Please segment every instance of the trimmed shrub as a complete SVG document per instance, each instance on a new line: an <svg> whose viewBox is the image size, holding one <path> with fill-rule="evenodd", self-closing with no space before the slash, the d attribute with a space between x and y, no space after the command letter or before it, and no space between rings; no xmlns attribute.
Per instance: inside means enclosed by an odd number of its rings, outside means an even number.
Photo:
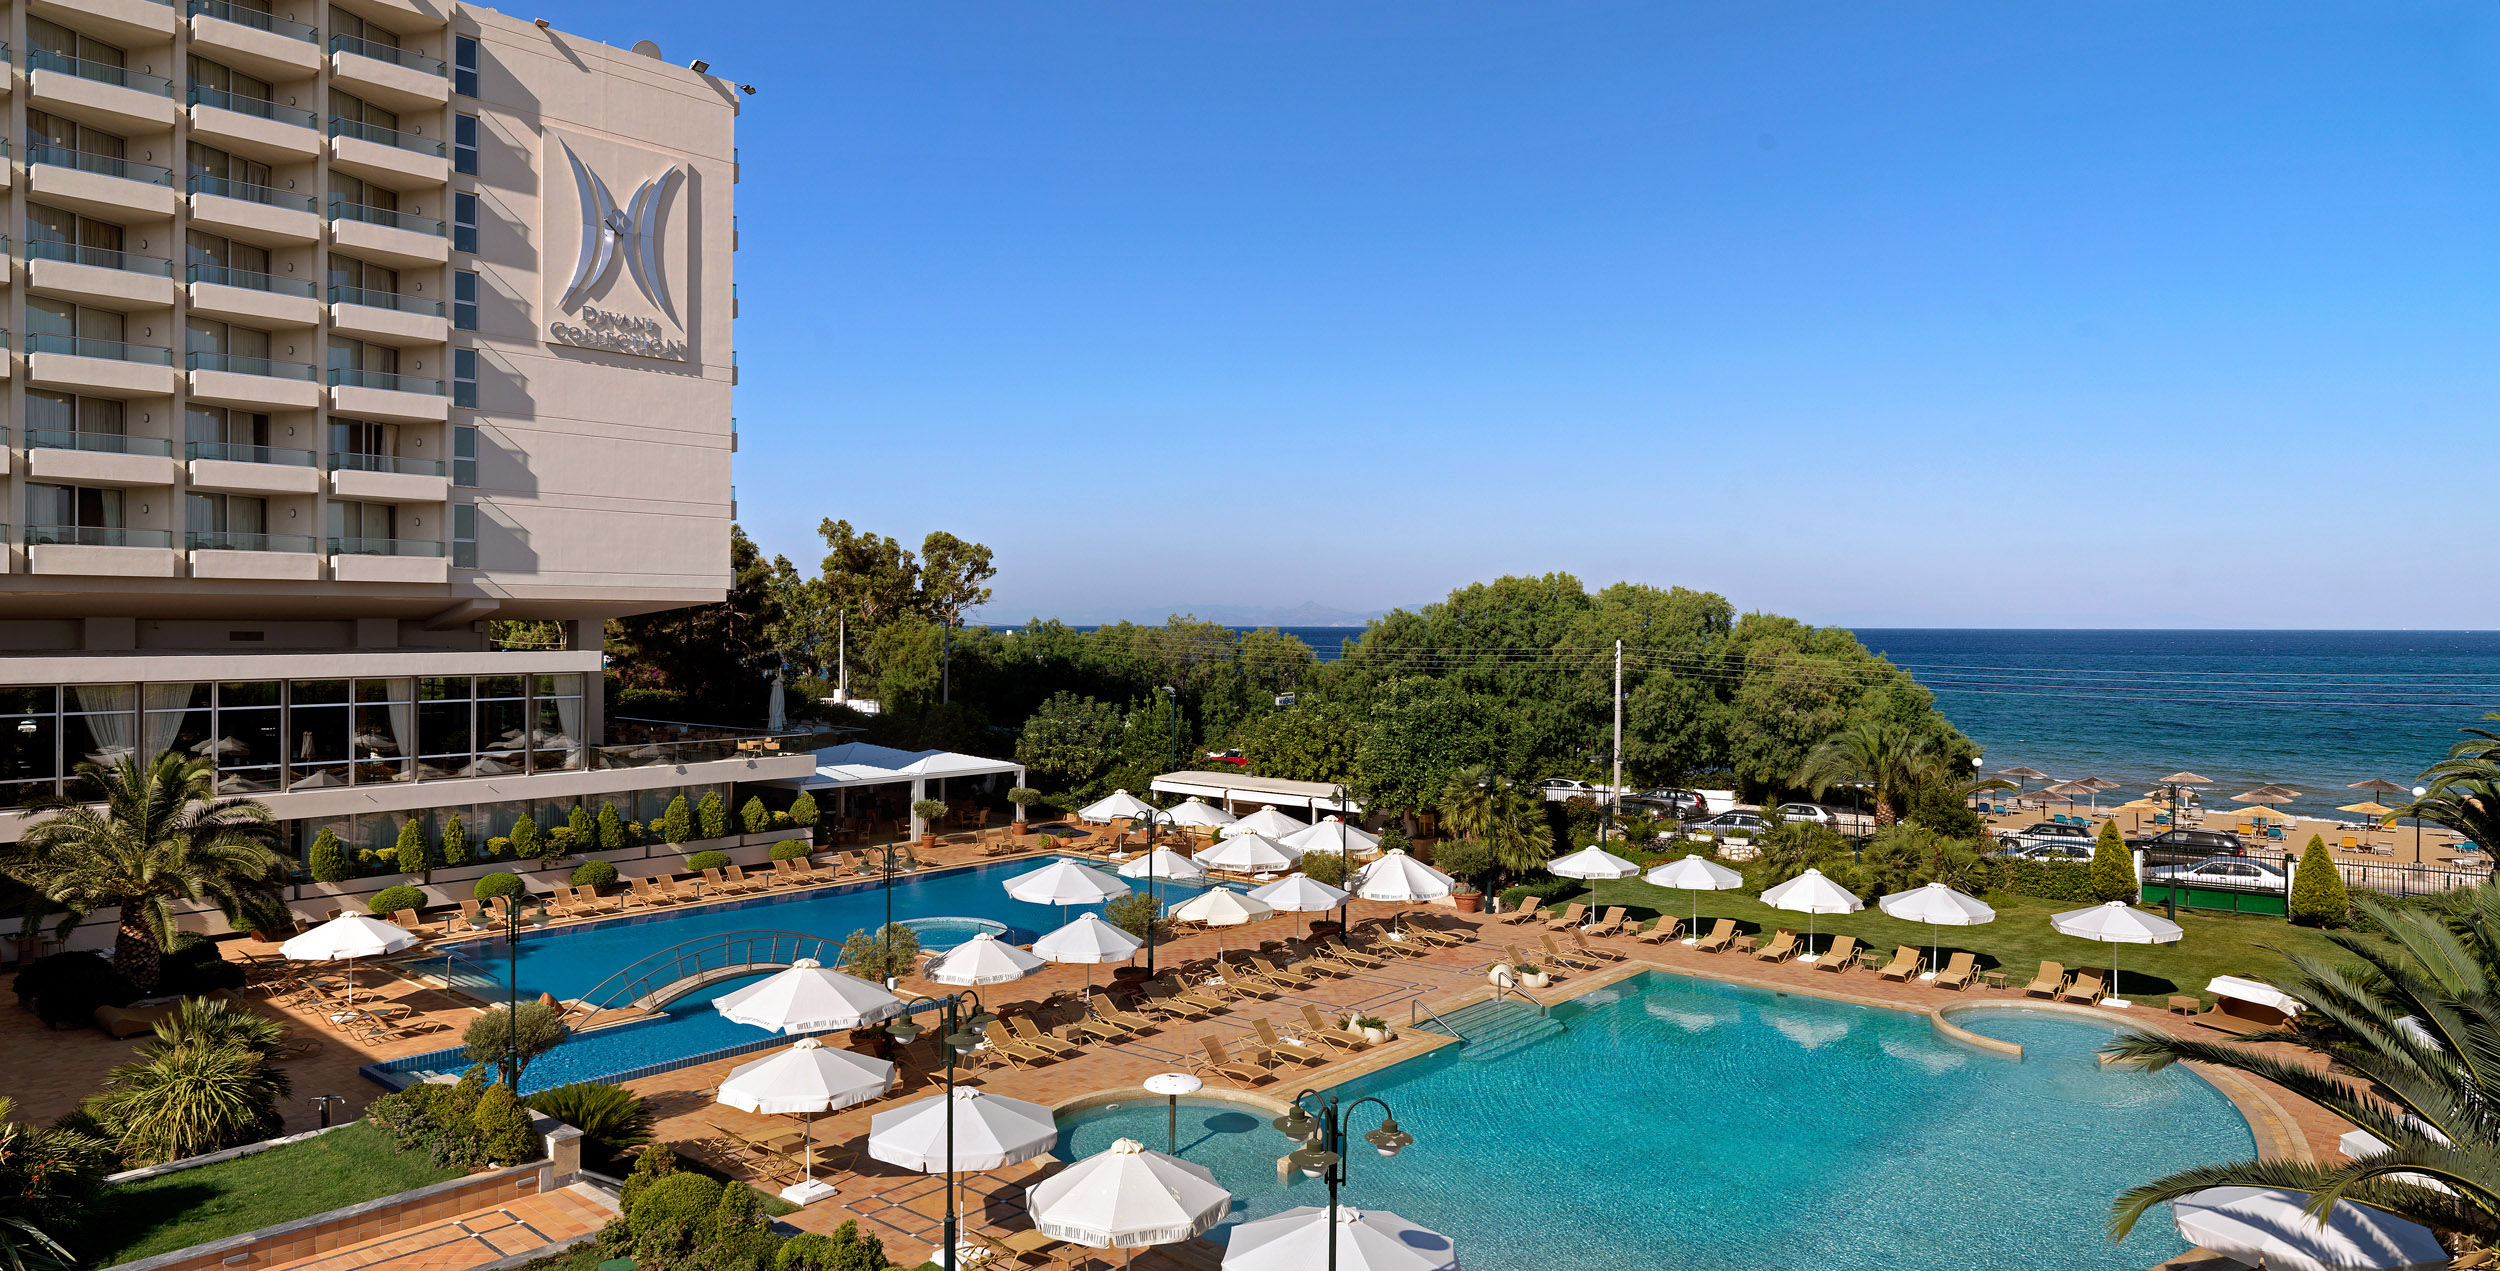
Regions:
<svg viewBox="0 0 2500 1271"><path fill-rule="evenodd" d="M601 850L616 850L628 846L626 825L621 815L612 803L603 803L597 819L597 840Z"/></svg>
<svg viewBox="0 0 2500 1271"><path fill-rule="evenodd" d="M782 860L801 859L810 855L810 845L804 841L792 839L773 843L769 849L769 855L772 860Z"/></svg>
<svg viewBox="0 0 2500 1271"><path fill-rule="evenodd" d="M401 871L411 874L422 874L434 868L433 850L422 825L413 818L403 824L398 836L396 848L396 861Z"/></svg>
<svg viewBox="0 0 2500 1271"><path fill-rule="evenodd" d="M1451 875L1463 884L1462 890L1472 891L1495 865L1491 848L1481 840L1469 838L1443 841L1434 848L1432 864L1441 871Z"/></svg>
<svg viewBox="0 0 2500 1271"><path fill-rule="evenodd" d="M2313 834L2300 859L2294 875L2288 906L2290 921L2302 925L2340 926L2346 921L2350 907L2348 892L2321 836Z"/></svg>
<svg viewBox="0 0 2500 1271"><path fill-rule="evenodd" d="M576 867L570 877L571 886L580 887L604 887L612 885L619 879L618 871L612 863L604 860L589 860Z"/></svg>
<svg viewBox="0 0 2500 1271"><path fill-rule="evenodd" d="M375 1100L366 1111L366 1119L388 1134L399 1150L423 1155L442 1167L468 1169L483 1163L482 1145L473 1114L484 1088L482 1075L473 1068L458 1085L419 1083Z"/></svg>
<svg viewBox="0 0 2500 1271"><path fill-rule="evenodd" d="M813 842L821 815L817 802L811 792L802 791L794 800L788 810L788 814L793 824L806 830Z"/></svg>
<svg viewBox="0 0 2500 1271"><path fill-rule="evenodd" d="M532 1127L532 1120L527 1109L520 1104L506 1085L496 1083L483 1091L472 1113L472 1120L480 1139L481 1151L490 1162L499 1165L512 1165L536 1159L540 1151L540 1142Z"/></svg>
<svg viewBox="0 0 2500 1271"><path fill-rule="evenodd" d="M405 885L398 885L386 888L372 896L368 902L369 912L376 916L385 916L403 910L421 909L426 904L426 896L418 887Z"/></svg>
<svg viewBox="0 0 2500 1271"><path fill-rule="evenodd" d="M1349 873L1348 858L1342 853L1314 851L1306 854L1300 863L1301 872L1314 881L1342 888Z"/></svg>
<svg viewBox="0 0 2500 1271"><path fill-rule="evenodd" d="M310 851L309 870L313 880L324 883L336 883L348 878L349 870L345 849L332 828L324 827L318 833Z"/></svg>
<svg viewBox="0 0 2500 1271"><path fill-rule="evenodd" d="M518 875L507 871L497 871L480 877L473 884L472 893L474 898L480 900L491 900L522 893L525 887Z"/></svg>
<svg viewBox="0 0 2500 1271"><path fill-rule="evenodd" d="M486 840L485 860L508 859L513 855L512 840L503 836L492 836Z"/></svg>
<svg viewBox="0 0 2500 1271"><path fill-rule="evenodd" d="M2104 821L2097 836L2094 854L2089 864L2090 886L2093 898L2098 901L2133 900L2137 891L2131 855L2113 821Z"/></svg>
<svg viewBox="0 0 2500 1271"><path fill-rule="evenodd" d="M948 806L944 801L935 799L923 799L915 801L911 804L911 813L923 822L924 832L934 833L938 825L948 813Z"/></svg>
<svg viewBox="0 0 2500 1271"><path fill-rule="evenodd" d="M770 822L770 813L759 796L750 796L749 800L741 807L739 815L744 832L752 834L764 832Z"/></svg>
<svg viewBox="0 0 2500 1271"><path fill-rule="evenodd" d="M441 838L441 848L442 858L447 865L456 866L467 865L471 860L471 840L462 818L455 811L447 819Z"/></svg>
<svg viewBox="0 0 2500 1271"><path fill-rule="evenodd" d="M717 791L705 792L696 809L696 821L702 836L707 839L725 837L728 833L728 817L725 803Z"/></svg>
<svg viewBox="0 0 2500 1271"><path fill-rule="evenodd" d="M598 826L592 814L585 805L575 804L568 816L567 827L570 831L570 846L576 850L589 850L600 843Z"/></svg>
<svg viewBox="0 0 2500 1271"><path fill-rule="evenodd" d="M670 1226L681 1224L689 1229L707 1221L720 1202L722 1184L701 1174L674 1170L654 1179L638 1191L633 1205L625 1212L625 1221L637 1239L655 1234Z"/></svg>
<svg viewBox="0 0 2500 1271"><path fill-rule="evenodd" d="M707 869L723 869L731 863L731 859L727 853L716 850L707 850L693 854L687 860L687 870L694 872L700 872Z"/></svg>
<svg viewBox="0 0 2500 1271"><path fill-rule="evenodd" d="M531 816L524 814L516 820L508 836L512 855L524 859L536 859L545 849L544 840L541 829Z"/></svg>
<svg viewBox="0 0 2500 1271"><path fill-rule="evenodd" d="M2023 895L2060 902L2095 903L2099 899L2093 888L2090 867L2082 862L2044 860L2008 859L1999 861L2002 889Z"/></svg>
<svg viewBox="0 0 2500 1271"><path fill-rule="evenodd" d="M660 822L659 830L664 842L671 844L681 844L692 839L694 835L694 822L687 798L680 793L671 800Z"/></svg>
<svg viewBox="0 0 2500 1271"><path fill-rule="evenodd" d="M1160 915L1161 906L1156 898L1142 890L1109 902L1103 908L1103 918L1109 924L1141 939L1149 938L1151 929L1163 927Z"/></svg>
<svg viewBox="0 0 2500 1271"><path fill-rule="evenodd" d="M138 990L104 956L84 951L66 951L39 958L17 974L13 986L20 1003L50 1025L88 1026L95 1008L106 1005L121 1006L139 997Z"/></svg>
<svg viewBox="0 0 2500 1271"><path fill-rule="evenodd" d="M771 1271L883 1271L892 1266L878 1237L859 1235L856 1220L845 1220L830 1237L815 1233L803 1233L784 1242L776 1253Z"/></svg>
<svg viewBox="0 0 2500 1271"><path fill-rule="evenodd" d="M665 1143L656 1143L646 1147L638 1153L633 1167L619 1189L619 1209L621 1213L630 1213L637 1207L639 1195L655 1182L675 1172L675 1154Z"/></svg>

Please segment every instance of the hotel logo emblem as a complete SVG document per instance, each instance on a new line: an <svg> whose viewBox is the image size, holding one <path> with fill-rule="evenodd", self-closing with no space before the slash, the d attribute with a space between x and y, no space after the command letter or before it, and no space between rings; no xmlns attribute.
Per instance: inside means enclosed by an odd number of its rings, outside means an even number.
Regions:
<svg viewBox="0 0 2500 1271"><path fill-rule="evenodd" d="M689 360L691 355L669 281L672 265L687 255L684 214L672 215L687 177L687 165L639 148L549 133L550 151L560 152L570 173L571 208L559 206L568 183L549 181L544 215L550 243L561 242L560 225L579 235L573 266L557 291L558 273L546 271L550 317L545 337L550 343L671 360ZM626 174L617 187L645 172L629 199L620 205L604 175Z"/></svg>

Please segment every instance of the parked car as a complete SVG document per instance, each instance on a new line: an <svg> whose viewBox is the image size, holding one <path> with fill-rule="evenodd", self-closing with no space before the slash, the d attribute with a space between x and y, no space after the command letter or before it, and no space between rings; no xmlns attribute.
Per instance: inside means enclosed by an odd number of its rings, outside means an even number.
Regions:
<svg viewBox="0 0 2500 1271"><path fill-rule="evenodd" d="M2246 854L2243 842L2236 834L2225 831L2193 829L2172 829L2150 836L2130 841L2130 847L2144 851L2146 866L2172 866L2198 861L2215 856L2241 856Z"/></svg>
<svg viewBox="0 0 2500 1271"><path fill-rule="evenodd" d="M2091 839L2081 840L2055 840L2011 849L2004 855L2018 859L2089 862L2095 855L2096 845Z"/></svg>
<svg viewBox="0 0 2500 1271"><path fill-rule="evenodd" d="M1685 826L1688 833L1698 835L1733 835L1754 836L1763 832L1764 822L1760 816L1751 811L1731 811Z"/></svg>
<svg viewBox="0 0 2500 1271"><path fill-rule="evenodd" d="M2087 849L2084 855L2089 856L2089 847L2095 840L2097 832L2093 827L2050 821L2040 821L2018 830L2006 828L1995 831L1998 842L2008 849L2036 847L2045 844L2075 841L2085 844Z"/></svg>
<svg viewBox="0 0 2500 1271"><path fill-rule="evenodd" d="M2273 865L2238 856L2220 856L2189 865L2147 870L2147 881L2208 890L2224 890L2283 895L2287 887L2287 876L2283 870Z"/></svg>
<svg viewBox="0 0 2500 1271"><path fill-rule="evenodd" d="M1598 799L1604 793L1599 787L1588 782L1565 778L1548 778L1536 782L1534 786L1549 802L1576 798Z"/></svg>
<svg viewBox="0 0 2500 1271"><path fill-rule="evenodd" d="M1833 810L1819 805L1807 803L1784 803L1778 806L1784 822L1808 822L1831 826L1837 824L1838 816Z"/></svg>
<svg viewBox="0 0 2500 1271"><path fill-rule="evenodd" d="M1649 805L1680 819L1690 819L1707 815L1707 801L1699 792L1674 788L1654 788L1625 796L1625 803Z"/></svg>

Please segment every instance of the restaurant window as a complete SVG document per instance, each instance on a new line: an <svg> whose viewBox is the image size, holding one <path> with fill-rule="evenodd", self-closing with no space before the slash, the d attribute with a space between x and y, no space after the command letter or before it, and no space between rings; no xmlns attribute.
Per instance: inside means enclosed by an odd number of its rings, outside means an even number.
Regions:
<svg viewBox="0 0 2500 1271"><path fill-rule="evenodd" d="M472 680L468 676L424 677L417 680L418 773L419 779L447 779L474 775L470 770L474 752L472 710Z"/></svg>
<svg viewBox="0 0 2500 1271"><path fill-rule="evenodd" d="M110 769L133 757L139 742L134 686L128 684L70 685L63 694L63 752L65 764L73 773L82 761ZM81 778L71 782L68 792L72 797L101 798L103 793Z"/></svg>
<svg viewBox="0 0 2500 1271"><path fill-rule="evenodd" d="M523 676L482 676L476 678L476 732L478 755L475 762L476 776L500 775L525 771L528 760L529 717Z"/></svg>
<svg viewBox="0 0 2500 1271"><path fill-rule="evenodd" d="M534 676L533 700L537 720L532 731L532 766L535 771L578 769L584 766L583 731L583 677L577 673Z"/></svg>
<svg viewBox="0 0 2500 1271"><path fill-rule="evenodd" d="M283 681L229 681L217 685L213 753L218 766L218 789L221 794L272 790L281 786L281 765L284 752Z"/></svg>
<svg viewBox="0 0 2500 1271"><path fill-rule="evenodd" d="M150 683L142 686L141 754L152 757L171 753L186 761L207 757L216 746L212 715L212 686L205 682L181 682L173 683Z"/></svg>
<svg viewBox="0 0 2500 1271"><path fill-rule="evenodd" d="M35 798L54 794L58 767L57 689L51 686L0 687L0 807L19 807Z"/></svg>
<svg viewBox="0 0 2500 1271"><path fill-rule="evenodd" d="M309 680L290 684L286 734L289 739L289 789L325 788L348 785L351 780L351 725L348 680Z"/></svg>
<svg viewBox="0 0 2500 1271"><path fill-rule="evenodd" d="M355 680L352 745L356 756L355 779L359 784L408 781L413 775L413 759L417 746L416 705L412 678L396 677Z"/></svg>

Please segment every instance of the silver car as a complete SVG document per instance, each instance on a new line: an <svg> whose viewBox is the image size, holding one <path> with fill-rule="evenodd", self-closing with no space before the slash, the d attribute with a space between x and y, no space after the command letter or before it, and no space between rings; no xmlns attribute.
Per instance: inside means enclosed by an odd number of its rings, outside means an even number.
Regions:
<svg viewBox="0 0 2500 1271"><path fill-rule="evenodd" d="M2270 894L2285 894L2288 881L2286 874L2275 866L2245 857L2216 857L2191 865L2148 870L2148 881L2197 889L2237 891Z"/></svg>

